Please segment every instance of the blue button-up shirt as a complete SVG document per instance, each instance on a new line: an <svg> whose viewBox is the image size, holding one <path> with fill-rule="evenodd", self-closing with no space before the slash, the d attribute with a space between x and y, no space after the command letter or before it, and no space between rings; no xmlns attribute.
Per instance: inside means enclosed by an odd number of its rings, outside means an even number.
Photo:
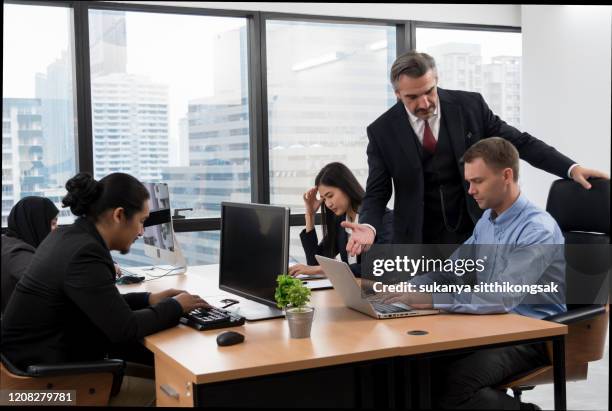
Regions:
<svg viewBox="0 0 612 411"><path fill-rule="evenodd" d="M476 258L484 258L486 262L484 270L476 274L474 284L483 283L510 284L514 285L557 284L560 292L531 294L520 292L498 293L471 293L451 294L433 293L433 307L453 312L484 314L510 312L536 318L541 318L566 311L564 282L565 278L564 237L558 225L551 215L530 202L524 195L520 194L516 201L506 210L498 216L490 209L485 211L475 227L473 234L449 259L457 259L467 248L472 247L469 251ZM419 285L436 283L455 284L464 282L462 278L454 273L441 273L435 272L416 277L410 282Z"/></svg>

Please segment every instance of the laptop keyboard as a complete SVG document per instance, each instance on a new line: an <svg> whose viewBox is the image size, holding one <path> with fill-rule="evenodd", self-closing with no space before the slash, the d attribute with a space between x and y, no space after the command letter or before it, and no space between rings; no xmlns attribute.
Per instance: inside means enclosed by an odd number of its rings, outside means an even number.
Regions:
<svg viewBox="0 0 612 411"><path fill-rule="evenodd" d="M403 308L394 305L375 302L371 302L372 305L376 311L382 313L382 314L397 313L405 312L410 311Z"/></svg>

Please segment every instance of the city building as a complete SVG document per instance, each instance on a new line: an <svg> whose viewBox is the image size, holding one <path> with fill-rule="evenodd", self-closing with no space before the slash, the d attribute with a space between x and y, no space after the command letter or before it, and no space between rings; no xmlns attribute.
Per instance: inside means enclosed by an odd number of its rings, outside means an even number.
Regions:
<svg viewBox="0 0 612 411"><path fill-rule="evenodd" d="M46 173L43 162L43 154L44 150L40 99L28 98L3 98L2 113L2 225L6 225L8 215L13 205L21 198L28 196L42 196L45 187Z"/></svg>
<svg viewBox="0 0 612 411"><path fill-rule="evenodd" d="M122 172L130 174L143 181L152 182L161 179L161 169L167 166L169 157L168 142L168 85L154 83L144 76L125 73L115 73L106 75L93 77L91 81L92 95L92 113L94 156L94 173L97 179L114 172Z"/></svg>

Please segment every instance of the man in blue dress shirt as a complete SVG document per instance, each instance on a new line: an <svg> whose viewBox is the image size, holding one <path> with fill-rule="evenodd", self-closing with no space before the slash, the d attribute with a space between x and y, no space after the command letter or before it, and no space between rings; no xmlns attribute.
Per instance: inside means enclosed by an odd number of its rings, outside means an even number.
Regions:
<svg viewBox="0 0 612 411"><path fill-rule="evenodd" d="M464 176L469 185L469 193L485 212L476 225L473 234L449 259L455 258L467 249L478 258L487 255L486 268L474 275L459 276L454 273L442 272L430 273L415 277L410 283L419 286L429 284L477 284L538 285L553 284L559 286L559 291L534 295L527 292L503 292L451 294L407 293L381 296L385 303L401 302L416 308L436 308L450 312L486 314L511 312L539 319L565 311L564 292L565 264L563 254L564 237L557 223L549 214L532 203L521 193L518 183L519 156L515 147L507 140L494 137L478 141L464 155ZM488 409L537 409L535 405L522 403L494 387L509 378L548 363L544 343L482 350L467 354L443 359L434 370L440 380L433 384L439 389L438 404L441 408Z"/></svg>

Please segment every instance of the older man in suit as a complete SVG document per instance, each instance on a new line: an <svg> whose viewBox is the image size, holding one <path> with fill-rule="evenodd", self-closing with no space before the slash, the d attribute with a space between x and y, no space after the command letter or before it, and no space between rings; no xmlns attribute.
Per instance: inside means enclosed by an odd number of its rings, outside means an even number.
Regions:
<svg viewBox="0 0 612 411"><path fill-rule="evenodd" d="M467 187L463 179L463 165L461 159L467 148L485 137L498 136L510 141L518 150L520 157L536 167L561 177L574 179L588 189L590 185L586 179L593 177L609 178L603 173L583 167L540 140L507 124L491 111L481 95L473 92L446 90L437 87L438 79L434 58L426 54L412 51L398 57L391 68L391 82L399 101L367 128L369 143L367 149L369 172L360 218L360 225L343 221L342 225L352 229L353 233L347 244L347 251L352 255L360 254L365 246L373 243L380 227L385 207L395 186L393 243L460 244L469 237L482 213L474 200L467 193Z"/></svg>

